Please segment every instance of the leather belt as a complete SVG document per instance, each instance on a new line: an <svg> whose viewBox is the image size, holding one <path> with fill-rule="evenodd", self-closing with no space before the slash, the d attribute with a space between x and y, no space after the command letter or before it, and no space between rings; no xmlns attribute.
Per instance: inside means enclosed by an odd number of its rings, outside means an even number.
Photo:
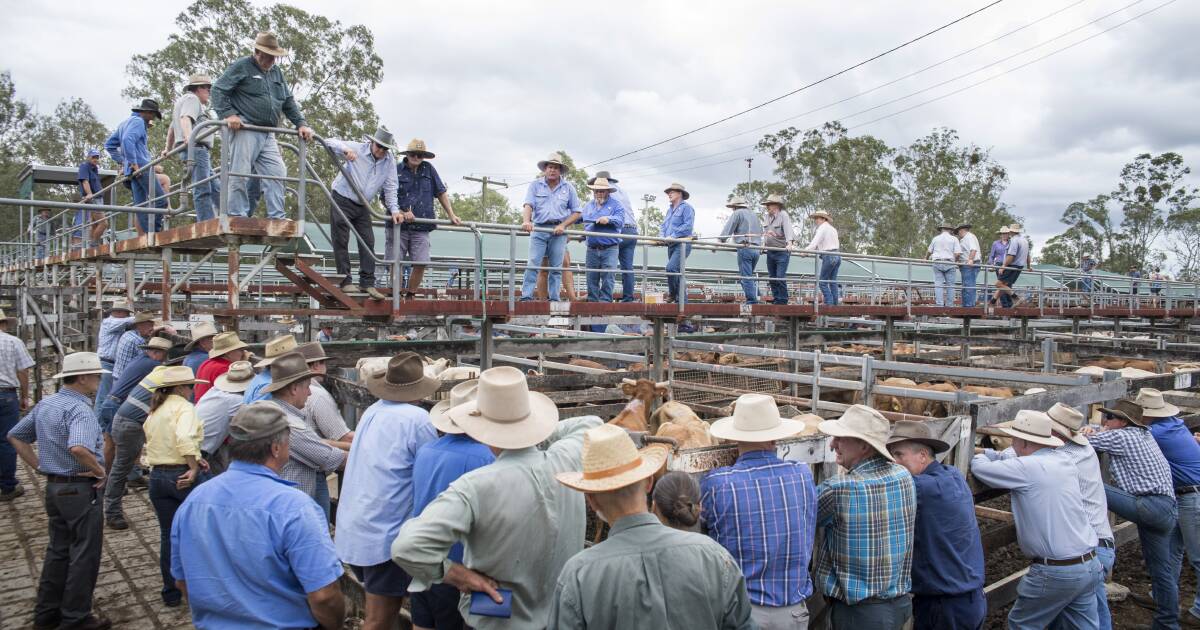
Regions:
<svg viewBox="0 0 1200 630"><path fill-rule="evenodd" d="M1115 543L1113 539L1109 538L1099 538L1098 546L1107 548L1111 549L1115 549Z"/></svg>
<svg viewBox="0 0 1200 630"><path fill-rule="evenodd" d="M612 244L608 245L588 245L588 249L595 249L599 250L606 249L617 246L619 244Z"/></svg>
<svg viewBox="0 0 1200 630"><path fill-rule="evenodd" d="M1096 554L1094 550L1080 556L1064 559L1035 558L1031 561L1036 564L1041 564L1049 566L1068 566L1082 564L1087 562L1096 557Z"/></svg>
<svg viewBox="0 0 1200 630"><path fill-rule="evenodd" d="M67 476L51 474L46 475L48 482L55 483L95 483L97 479L93 477L71 475Z"/></svg>
<svg viewBox="0 0 1200 630"><path fill-rule="evenodd" d="M185 464L176 464L174 465L152 465L150 470L162 470L166 471L175 470L188 470L189 466Z"/></svg>
<svg viewBox="0 0 1200 630"><path fill-rule="evenodd" d="M1177 496L1182 495L1190 494L1200 492L1200 485L1193 485L1189 486L1175 486L1174 491Z"/></svg>

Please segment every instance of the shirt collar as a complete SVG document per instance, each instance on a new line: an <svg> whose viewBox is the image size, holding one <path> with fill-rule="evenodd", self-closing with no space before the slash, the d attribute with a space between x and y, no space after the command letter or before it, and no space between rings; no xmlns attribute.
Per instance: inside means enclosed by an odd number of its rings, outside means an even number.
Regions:
<svg viewBox="0 0 1200 630"><path fill-rule="evenodd" d="M754 451L747 452L739 456L736 463L750 462L755 461L767 461L780 460L774 451L766 450L756 450Z"/></svg>
<svg viewBox="0 0 1200 630"><path fill-rule="evenodd" d="M91 399L87 396L73 389L64 387L60 389L58 393L68 397L75 398L83 402L91 404Z"/></svg>
<svg viewBox="0 0 1200 630"><path fill-rule="evenodd" d="M662 524L655 515L646 512L636 514L623 517L611 526L609 536L613 536L630 529L638 527L657 524Z"/></svg>
<svg viewBox="0 0 1200 630"><path fill-rule="evenodd" d="M297 417L303 417L303 412L299 409L277 397L273 397L272 401L279 405L287 414Z"/></svg>
<svg viewBox="0 0 1200 630"><path fill-rule="evenodd" d="M497 462L511 459L515 461L523 460L531 458L539 452L536 446L519 449L502 450L496 458Z"/></svg>
<svg viewBox="0 0 1200 630"><path fill-rule="evenodd" d="M298 486L297 483L281 478L276 472L262 464L257 464L235 460L229 464L229 470L236 470L248 474L265 477L281 484L288 486Z"/></svg>
<svg viewBox="0 0 1200 630"><path fill-rule="evenodd" d="M877 467L887 462L887 460L880 455L875 454L868 457L854 466L849 472L860 472L868 469Z"/></svg>

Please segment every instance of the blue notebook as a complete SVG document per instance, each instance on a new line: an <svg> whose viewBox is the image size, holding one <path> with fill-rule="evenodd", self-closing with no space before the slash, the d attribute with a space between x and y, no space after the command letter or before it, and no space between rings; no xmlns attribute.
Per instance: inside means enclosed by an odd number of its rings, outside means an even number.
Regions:
<svg viewBox="0 0 1200 630"><path fill-rule="evenodd" d="M512 593L511 589L498 588L497 591L503 599L503 604L497 604L488 593L480 592L472 592L469 612L476 615L503 618L510 618L512 613Z"/></svg>

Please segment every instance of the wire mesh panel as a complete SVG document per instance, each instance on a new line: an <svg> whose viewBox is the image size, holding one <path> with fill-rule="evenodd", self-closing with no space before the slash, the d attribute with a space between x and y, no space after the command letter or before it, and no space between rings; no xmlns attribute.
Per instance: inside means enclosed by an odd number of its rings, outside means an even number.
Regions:
<svg viewBox="0 0 1200 630"><path fill-rule="evenodd" d="M782 392L786 387L786 383L772 378L742 376L697 369L682 369L673 371L673 381L678 382L738 391L740 393L765 393L772 394ZM733 398L727 393L686 388L674 388L673 399L686 404L708 404ZM781 371L787 363L771 359L757 359L736 363L736 367L773 371Z"/></svg>

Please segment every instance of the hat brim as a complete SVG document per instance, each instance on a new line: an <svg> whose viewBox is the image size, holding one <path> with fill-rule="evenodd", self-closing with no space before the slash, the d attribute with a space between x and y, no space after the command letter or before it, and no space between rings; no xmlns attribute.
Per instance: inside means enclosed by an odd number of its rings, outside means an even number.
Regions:
<svg viewBox="0 0 1200 630"><path fill-rule="evenodd" d="M750 207L746 204L726 204L725 208L734 209L738 209L746 208Z"/></svg>
<svg viewBox="0 0 1200 630"><path fill-rule="evenodd" d="M253 378L242 381L233 381L228 378L227 374L222 374L215 379L213 386L222 391L229 393L243 393L248 389Z"/></svg>
<svg viewBox="0 0 1200 630"><path fill-rule="evenodd" d="M162 112L159 110L150 109L146 108L131 108L131 112L140 113L147 112L155 114L160 121L163 117Z"/></svg>
<svg viewBox="0 0 1200 630"><path fill-rule="evenodd" d="M565 173L570 171L569 167L562 163L553 161L544 160L538 162L537 165L539 171L543 171L547 165L554 164L552 165L557 165L562 173Z"/></svg>
<svg viewBox="0 0 1200 630"><path fill-rule="evenodd" d="M189 380L170 382L166 382L154 385L153 387L147 389L157 389L174 387L184 385L206 384L210 382L202 379L189 379Z"/></svg>
<svg viewBox="0 0 1200 630"><path fill-rule="evenodd" d="M313 372L306 370L306 372L294 375L277 381L273 378L271 383L262 388L262 391L266 393L272 393L281 389L297 381L315 376Z"/></svg>
<svg viewBox="0 0 1200 630"><path fill-rule="evenodd" d="M101 368L94 370L88 370L64 372L57 373L51 376L52 379L59 379L71 376L76 376L96 374L111 374L111 371L106 369Z"/></svg>
<svg viewBox="0 0 1200 630"><path fill-rule="evenodd" d="M450 434L463 434L466 432L462 428L457 426L446 414L451 408L451 401L448 399L436 403L429 412L431 422L435 428L443 433Z"/></svg>
<svg viewBox="0 0 1200 630"><path fill-rule="evenodd" d="M821 212L815 212L811 214L807 217L811 220L813 219L820 218L824 219L829 220L831 219L831 215Z"/></svg>
<svg viewBox="0 0 1200 630"><path fill-rule="evenodd" d="M614 475L601 478L591 479L584 478L584 473L580 471L569 471L556 474L556 479L562 484L575 490L583 492L605 492L623 488L653 476L662 468L668 456L668 449L656 446L651 446L637 451L642 461L638 466L630 470Z"/></svg>
<svg viewBox="0 0 1200 630"><path fill-rule="evenodd" d="M557 406L548 396L539 392L528 392L530 411L526 418L516 421L502 421L491 419L479 412L476 401L471 401L450 409L447 413L451 420L469 436L486 445L504 449L516 449L534 446L549 438L558 426L559 414Z"/></svg>
<svg viewBox="0 0 1200 630"><path fill-rule="evenodd" d="M1099 411L1103 414L1111 415L1118 419L1123 420L1137 426L1146 428L1144 421L1139 421L1123 411L1111 408L1103 407L1099 407Z"/></svg>
<svg viewBox="0 0 1200 630"><path fill-rule="evenodd" d="M793 420L782 420L779 426L759 431L747 431L736 428L734 424L734 417L730 416L712 422L709 431L712 436L720 439L738 442L755 443L769 442L797 436L808 428L805 423Z"/></svg>
<svg viewBox="0 0 1200 630"><path fill-rule="evenodd" d="M934 438L899 436L893 436L886 441L886 447L905 442L914 442L922 444L931 448L935 454L948 451L951 447L951 445L941 440Z"/></svg>
<svg viewBox="0 0 1200 630"><path fill-rule="evenodd" d="M263 52L274 57L285 57L291 55L289 50L281 48L272 48L268 46L256 43L254 45L254 49L258 51Z"/></svg>
<svg viewBox="0 0 1200 630"><path fill-rule="evenodd" d="M688 191L676 188L667 188L662 192L667 193L672 191L676 191L681 193L683 199L686 200L690 198L690 194Z"/></svg>
<svg viewBox="0 0 1200 630"><path fill-rule="evenodd" d="M223 356L231 352L238 350L247 348L248 344L245 343L240 341L232 347L223 350L218 353L215 348L209 352L210 358Z"/></svg>
<svg viewBox="0 0 1200 630"><path fill-rule="evenodd" d="M890 461L895 462L894 458L886 447L886 441L881 441L870 437L846 427L836 420L829 420L819 423L818 428L821 432L834 437L846 437L859 439L865 442L876 450L877 452Z"/></svg>
<svg viewBox="0 0 1200 630"><path fill-rule="evenodd" d="M172 348L163 348L158 346L154 346L149 344L142 344L138 346L138 349L143 350L153 350L168 351Z"/></svg>
<svg viewBox="0 0 1200 630"><path fill-rule="evenodd" d="M195 344L205 339L209 339L216 336L215 335L219 333L213 333L204 335L191 340L184 346L185 350L189 352L194 349Z"/></svg>
<svg viewBox="0 0 1200 630"><path fill-rule="evenodd" d="M587 183L589 186L593 184L598 177L592 177L587 179ZM619 179L608 177L608 181L611 183L619 183Z"/></svg>
<svg viewBox="0 0 1200 630"><path fill-rule="evenodd" d="M616 189L610 186L595 186L590 184L586 187L594 191L601 191L612 192L616 190Z"/></svg>
<svg viewBox="0 0 1200 630"><path fill-rule="evenodd" d="M374 143L393 151L398 151L399 149L393 144L386 143L370 135L367 135L363 138L368 142Z"/></svg>
<svg viewBox="0 0 1200 630"><path fill-rule="evenodd" d="M1052 435L1048 436L1040 436L1027 433L1011 427L999 427L1002 432L1012 437L1019 438L1034 443L1057 448L1063 446L1064 442L1060 439Z"/></svg>
<svg viewBox="0 0 1200 630"><path fill-rule="evenodd" d="M405 155L418 155L425 159L433 159L437 156L434 153L426 150L407 150L407 149L401 152Z"/></svg>
<svg viewBox="0 0 1200 630"><path fill-rule="evenodd" d="M421 379L412 383L399 385L387 382L386 377L387 373L385 369L368 378L366 384L368 391L377 398L394 402L406 402L424 399L436 392L441 386L442 382L437 379L423 375Z"/></svg>
<svg viewBox="0 0 1200 630"><path fill-rule="evenodd" d="M261 368L268 367L274 363L283 354L274 357L264 358L253 364L253 368ZM294 349L291 351L295 351Z"/></svg>
<svg viewBox="0 0 1200 630"><path fill-rule="evenodd" d="M1143 417L1158 418L1165 418L1179 415L1180 409L1176 405L1164 402L1164 406L1160 408L1150 408L1142 407L1142 413Z"/></svg>

